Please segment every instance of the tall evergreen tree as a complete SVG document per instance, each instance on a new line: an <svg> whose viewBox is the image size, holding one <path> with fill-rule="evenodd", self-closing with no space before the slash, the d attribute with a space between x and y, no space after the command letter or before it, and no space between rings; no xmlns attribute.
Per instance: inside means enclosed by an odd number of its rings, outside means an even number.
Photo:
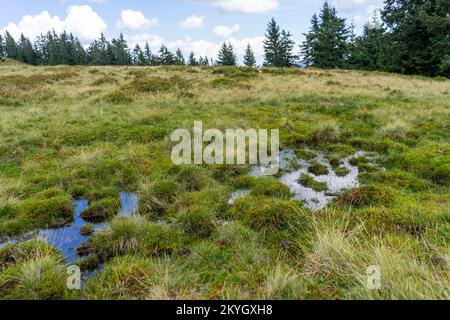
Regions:
<svg viewBox="0 0 450 320"><path fill-rule="evenodd" d="M148 42L146 42L144 49L144 53L147 64L153 66L157 64L156 59L152 52Z"/></svg>
<svg viewBox="0 0 450 320"><path fill-rule="evenodd" d="M448 61L450 54L450 38L449 34L450 26L450 1L446 0L385 0L385 5L382 11L382 18L388 29L388 34L387 39L388 43L390 62L387 67L391 71L409 74L418 74L430 76L442 75L450 77L450 69L448 69Z"/></svg>
<svg viewBox="0 0 450 320"><path fill-rule="evenodd" d="M159 64L164 65L174 65L175 63L175 57L174 55L166 46L162 45L159 51Z"/></svg>
<svg viewBox="0 0 450 320"><path fill-rule="evenodd" d="M88 50L88 56L89 64L94 65L103 65L120 64L125 65L130 64L130 56L127 47L123 47L119 40L113 38L114 44L112 45L108 42L103 34L101 34L100 38L91 43ZM126 53L122 55L121 53Z"/></svg>
<svg viewBox="0 0 450 320"><path fill-rule="evenodd" d="M122 65L130 65L131 63L131 55L126 41L124 38L123 34L120 34L118 39L112 39L110 46L108 42L106 45L107 49L106 57L105 60L114 59L111 61L113 64ZM112 54L112 57L108 57L108 56Z"/></svg>
<svg viewBox="0 0 450 320"><path fill-rule="evenodd" d="M248 44L246 50L246 52L244 56L244 60L243 62L245 66L250 67L255 67L256 65L256 59L254 53L254 52L251 47L250 44Z"/></svg>
<svg viewBox="0 0 450 320"><path fill-rule="evenodd" d="M301 48L301 53L303 57L303 63L307 66L312 66L314 63L314 59L316 55L316 51L317 43L319 36L319 20L317 14L314 14L311 20L311 25L310 29L308 33L304 34L305 40Z"/></svg>
<svg viewBox="0 0 450 320"><path fill-rule="evenodd" d="M9 58L13 59L17 59L18 55L18 48L17 44L15 40L7 30L5 33L5 48L6 56Z"/></svg>
<svg viewBox="0 0 450 320"><path fill-rule="evenodd" d="M349 47L347 41L349 37L349 30L347 29L345 19L339 18L336 9L326 1L323 6L318 19L314 14L311 24L311 29L305 36L305 40L301 47L301 51L303 55L303 61L305 64L323 68L345 68L347 65L347 59L349 55Z"/></svg>
<svg viewBox="0 0 450 320"><path fill-rule="evenodd" d="M178 48L175 53L175 65L180 65L184 66L186 63L185 59L182 52L180 48Z"/></svg>
<svg viewBox="0 0 450 320"><path fill-rule="evenodd" d="M1 34L0 35L0 56L2 59L5 55L5 46L3 38Z"/></svg>
<svg viewBox="0 0 450 320"><path fill-rule="evenodd" d="M188 59L188 66L198 66L199 64L199 63L195 57L194 52L191 52Z"/></svg>
<svg viewBox="0 0 450 320"><path fill-rule="evenodd" d="M223 44L218 54L218 58L216 64L220 66L236 66L237 64L237 58L233 47L230 42L229 44L223 43Z"/></svg>
<svg viewBox="0 0 450 320"><path fill-rule="evenodd" d="M148 64L147 60L143 51L139 45L140 44L136 44L135 48L133 50L132 61L133 65L142 66L144 66Z"/></svg>
<svg viewBox="0 0 450 320"><path fill-rule="evenodd" d="M22 33L18 44L18 55L17 59L25 63L31 64L35 64L36 62L36 58L33 46L29 39L24 36Z"/></svg>
<svg viewBox="0 0 450 320"><path fill-rule="evenodd" d="M269 23L268 23L264 42L265 60L264 65L271 67L289 67L295 64L297 57L293 52L294 46L294 41L291 39L292 35L287 31L281 29L273 17Z"/></svg>
<svg viewBox="0 0 450 320"><path fill-rule="evenodd" d="M381 22L375 13L372 20L364 26L362 35L356 38L354 46L352 61L351 62L354 68L368 70L385 70L385 34Z"/></svg>
<svg viewBox="0 0 450 320"><path fill-rule="evenodd" d="M200 64L198 65L205 66L209 66L210 62L209 63L209 59L206 55L205 57L200 56L199 59L198 63Z"/></svg>

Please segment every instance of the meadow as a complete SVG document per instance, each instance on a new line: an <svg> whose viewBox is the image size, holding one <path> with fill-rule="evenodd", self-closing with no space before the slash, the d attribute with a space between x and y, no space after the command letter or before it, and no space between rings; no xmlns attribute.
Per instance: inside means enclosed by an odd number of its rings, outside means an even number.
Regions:
<svg viewBox="0 0 450 320"><path fill-rule="evenodd" d="M43 228L57 228L73 220L73 199L87 199L90 205L83 217L92 222L107 222L107 226L97 231L89 224L79 231L92 236L79 252L78 264L83 271L90 271L80 291L66 288L66 262L62 253L38 238L0 246L0 299L450 299L450 130L450 80L371 72L340 70L221 67L93 67L80 66L34 67L7 60L0 65L0 242ZM171 161L171 131L180 128L192 129L194 121L202 121L204 128L255 128L280 129L281 148L292 150L300 158L307 158L311 150L320 151L338 168L342 160L358 151L377 154L373 164L363 156L349 160L359 171L359 186L339 193L324 209L311 210L292 198L291 190L276 178L257 178L247 175L251 167L222 165L176 166ZM139 214L117 218L119 192L134 192L139 200ZM374 289L367 288L367 269L377 265L381 272L381 287ZM320 191L323 185L309 176L302 175L302 184ZM238 189L251 189L250 193L230 203L230 195ZM320 174L321 164L314 164L308 170Z"/></svg>

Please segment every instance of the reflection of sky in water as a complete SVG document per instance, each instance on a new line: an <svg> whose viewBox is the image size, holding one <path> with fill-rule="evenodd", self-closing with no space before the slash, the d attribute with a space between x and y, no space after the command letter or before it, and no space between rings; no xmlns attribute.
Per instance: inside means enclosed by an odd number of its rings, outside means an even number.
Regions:
<svg viewBox="0 0 450 320"><path fill-rule="evenodd" d="M348 189L352 189L359 186L358 175L359 177L359 171L357 166L353 166L348 162L354 157L369 156L365 152L359 151L355 154L342 159L341 162L341 167L345 168L349 171L348 175L341 177L337 175L323 153L315 152L316 157L311 160L298 159L292 150L287 149L280 152L280 168L283 173L279 179L279 181L288 186L294 195L293 198L301 202L305 207L315 211L323 209L339 194ZM314 178L318 182L327 182L328 190L324 192L317 192L312 189L303 186L298 182L302 174L307 174ZM313 162L318 162L327 167L329 172L327 175L317 176L308 172L308 166ZM251 192L248 190L238 190L232 194L229 203L231 206L238 198L246 196ZM249 174L255 177L262 177L263 170L260 165L252 168Z"/></svg>
<svg viewBox="0 0 450 320"><path fill-rule="evenodd" d="M12 239L0 245L0 247L3 245L16 243L20 241L29 241L33 239L39 239L46 242L52 246L60 250L68 264L74 263L79 257L77 254L76 249L90 239L90 236L84 236L80 234L81 228L89 223L81 218L81 213L89 207L89 204L87 200L74 200L74 217L72 223L62 228L56 229L41 229L37 231L29 233L15 239ZM137 213L138 207L138 198L134 193L122 192L120 195L121 208L117 216L124 217ZM95 231L103 229L107 226L106 221L105 223L93 224Z"/></svg>
<svg viewBox="0 0 450 320"><path fill-rule="evenodd" d="M136 195L132 193L126 192L121 192L120 195L121 208L118 214L119 217L129 216L138 212L138 199Z"/></svg>

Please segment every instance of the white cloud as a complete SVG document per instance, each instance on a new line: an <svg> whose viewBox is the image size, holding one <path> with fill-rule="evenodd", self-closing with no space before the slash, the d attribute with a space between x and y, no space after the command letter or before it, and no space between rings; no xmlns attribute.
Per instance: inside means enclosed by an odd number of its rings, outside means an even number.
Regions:
<svg viewBox="0 0 450 320"><path fill-rule="evenodd" d="M118 21L117 25L119 28L135 30L148 28L154 26L158 24L158 19L156 18L147 19L141 11L129 10L123 10L121 13L121 19Z"/></svg>
<svg viewBox="0 0 450 320"><path fill-rule="evenodd" d="M214 6L228 12L254 13L260 13L269 12L275 10L279 5L279 0L199 0L201 1L210 3Z"/></svg>
<svg viewBox="0 0 450 320"><path fill-rule="evenodd" d="M233 33L238 32L240 29L240 25L236 23L232 26L218 26L214 27L213 31L216 36L223 38L227 38L231 37Z"/></svg>
<svg viewBox="0 0 450 320"><path fill-rule="evenodd" d="M180 27L184 28L185 29L189 29L202 28L203 26L204 17L202 16L193 15L188 17L187 18L179 23Z"/></svg>
<svg viewBox="0 0 450 320"><path fill-rule="evenodd" d="M376 7L381 8L383 5L383 0L333 0L332 2L333 4L338 10L346 13L353 12L361 10L367 11L371 10L370 15Z"/></svg>
<svg viewBox="0 0 450 320"><path fill-rule="evenodd" d="M98 38L102 32L105 32L107 28L107 25L100 16L87 5L80 6L73 6L69 7L68 14L64 22L65 30L73 33L83 40L92 40Z"/></svg>
<svg viewBox="0 0 450 320"><path fill-rule="evenodd" d="M26 36L33 40L39 35L48 31L55 30L55 32L59 33L65 30L73 33L83 41L90 41L96 38L107 29L107 25L100 16L87 5L82 5L80 6L72 6L68 8L67 15L64 20L57 16L50 16L49 11L43 11L39 14L33 16L29 15L23 16L20 22L16 23L11 22L2 28L0 29L0 33L3 33L7 30L17 39L22 33Z"/></svg>
<svg viewBox="0 0 450 320"><path fill-rule="evenodd" d="M132 36L125 35L126 38L130 47L133 47L138 44L143 47L147 40L153 52L157 52L162 44L163 44L173 51L180 48L184 55L187 57L190 52L194 52L195 56L207 56L210 58L216 59L219 51L222 45L222 42L216 42L204 40L195 40L190 37L186 37L182 39L174 40L170 40L159 36L146 33L138 35L130 35ZM264 37L253 37L251 38L245 38L241 39L231 38L227 40L232 44L240 60L244 56L247 44L251 45L254 51L258 63L261 64L263 60L264 52L263 43Z"/></svg>

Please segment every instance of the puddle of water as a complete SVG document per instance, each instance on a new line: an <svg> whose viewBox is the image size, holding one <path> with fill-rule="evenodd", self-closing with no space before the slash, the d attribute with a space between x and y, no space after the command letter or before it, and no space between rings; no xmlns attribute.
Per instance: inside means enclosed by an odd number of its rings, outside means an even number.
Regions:
<svg viewBox="0 0 450 320"><path fill-rule="evenodd" d="M336 175L333 168L323 154L319 153L316 153L316 158L312 160L295 159L301 166L299 170L283 174L279 180L290 188L294 195L294 199L298 200L303 203L303 205L311 210L316 211L323 209L337 196L342 193L342 191L359 187L359 180L358 182L359 171L357 167L350 164L349 161L353 156L345 157L342 161L341 167L346 168L349 172L346 176L342 177ZM307 174L313 177L315 181L327 183L328 190L323 192L319 192L300 184L299 180L302 174ZM308 165L313 162L317 162L327 167L328 171L328 175L322 175L318 176L308 172Z"/></svg>
<svg viewBox="0 0 450 320"><path fill-rule="evenodd" d="M19 237L12 239L0 244L0 247L10 244L15 244L24 241L30 241L34 239L42 240L55 248L59 249L64 257L67 264L71 264L77 261L80 257L77 253L76 249L90 239L91 235L81 235L80 231L83 226L90 224L81 218L81 213L88 209L89 205L88 200L74 200L74 218L72 223L61 228L55 229L42 229L28 233ZM127 192L121 192L119 196L120 198L121 208L117 216L124 217L129 216L137 213L138 209L138 199L135 194ZM93 224L95 232L106 228L108 224L104 222L105 223Z"/></svg>
<svg viewBox="0 0 450 320"><path fill-rule="evenodd" d="M119 196L121 204L121 208L118 214L119 217L124 217L136 214L138 213L138 200L137 196L133 193L125 192L121 192Z"/></svg>
<svg viewBox="0 0 450 320"><path fill-rule="evenodd" d="M293 150L286 149L280 152L280 165L281 175L279 181L288 186L294 195L293 198L299 201L307 208L314 211L320 210L324 208L337 196L346 190L359 187L359 170L357 166L353 166L349 162L351 158L364 156L370 160L374 160L375 156L367 153L363 151L359 151L353 155L343 158L340 166L348 170L348 175L341 177L336 174L324 153L307 150L315 153L315 158L310 160L301 159L296 156ZM323 192L319 192L300 184L299 180L302 174L307 174L314 178L317 182L323 182L327 184L328 190ZM318 176L308 172L308 167L312 162L317 162L327 167L328 174ZM237 198L243 197L249 194L251 190L238 190L232 194L228 204L233 205ZM258 178L263 176L264 169L260 166L254 166L248 174Z"/></svg>

